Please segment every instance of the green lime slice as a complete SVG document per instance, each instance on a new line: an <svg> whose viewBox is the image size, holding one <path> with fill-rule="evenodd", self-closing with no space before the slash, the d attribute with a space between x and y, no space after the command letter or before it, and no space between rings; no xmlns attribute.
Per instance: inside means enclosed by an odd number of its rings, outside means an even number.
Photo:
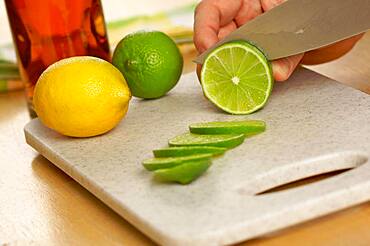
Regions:
<svg viewBox="0 0 370 246"><path fill-rule="evenodd" d="M154 156L157 157L176 157L193 155L198 154L205 154L220 155L224 153L227 149L226 148L207 146L188 146L186 147L173 147L154 150L153 151Z"/></svg>
<svg viewBox="0 0 370 246"><path fill-rule="evenodd" d="M211 158L213 154L201 154L197 155L193 155L181 157L172 157L154 158L148 159L143 161L143 165L147 170L151 171L159 169L169 168L177 166L185 162L193 161L206 160Z"/></svg>
<svg viewBox="0 0 370 246"><path fill-rule="evenodd" d="M190 125L189 128L191 133L202 134L232 134L230 133L239 134L244 134L248 135L255 134L265 131L266 126L264 121L256 120L247 120L245 121L239 121L217 122L213 122L195 123Z"/></svg>
<svg viewBox="0 0 370 246"><path fill-rule="evenodd" d="M159 181L166 182L177 182L183 184L187 184L191 182L200 176L210 167L211 163L209 159L207 160L187 162L186 162L180 165L176 166L172 168L156 170L154 173L154 178Z"/></svg>
<svg viewBox="0 0 370 246"><path fill-rule="evenodd" d="M169 145L172 146L211 146L229 148L234 148L244 142L245 136L244 134L237 134L215 135L202 135L190 133L186 133L182 135L180 135L169 140Z"/></svg>
<svg viewBox="0 0 370 246"><path fill-rule="evenodd" d="M207 57L202 67L201 76L202 87L205 95L210 101L223 110L232 114L249 114L263 107L266 103L273 87L273 78L271 65L263 53L259 49L245 41L234 41L222 45L211 52Z"/></svg>

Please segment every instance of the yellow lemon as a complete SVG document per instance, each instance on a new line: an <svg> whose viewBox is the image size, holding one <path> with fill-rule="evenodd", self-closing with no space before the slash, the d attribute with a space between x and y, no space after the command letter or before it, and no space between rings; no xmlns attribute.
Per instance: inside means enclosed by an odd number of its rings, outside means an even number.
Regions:
<svg viewBox="0 0 370 246"><path fill-rule="evenodd" d="M129 88L123 76L118 69L108 62L98 58L86 56L79 56L61 60L48 67L42 74L36 84L33 101L36 113L43 124L52 129L64 135L76 137L88 137L102 134L114 128L126 114L131 96Z"/></svg>

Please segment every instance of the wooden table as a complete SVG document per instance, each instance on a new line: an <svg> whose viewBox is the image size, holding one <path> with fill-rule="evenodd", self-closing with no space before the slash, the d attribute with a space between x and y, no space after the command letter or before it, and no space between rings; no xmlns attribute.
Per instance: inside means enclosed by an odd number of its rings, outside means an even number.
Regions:
<svg viewBox="0 0 370 246"><path fill-rule="evenodd" d="M7 244L28 245L32 244L63 245L150 245L154 243L73 180L36 152L24 142L23 127L29 120L24 97L22 92L0 94L0 244ZM283 230L243 243L245 245L370 245L370 202ZM348 83L370 93L370 34L367 34L353 52L342 59L331 64L318 66L313 68L332 78ZM194 56L195 52L190 52L187 58L187 63L186 71L192 70L193 66L189 61Z"/></svg>

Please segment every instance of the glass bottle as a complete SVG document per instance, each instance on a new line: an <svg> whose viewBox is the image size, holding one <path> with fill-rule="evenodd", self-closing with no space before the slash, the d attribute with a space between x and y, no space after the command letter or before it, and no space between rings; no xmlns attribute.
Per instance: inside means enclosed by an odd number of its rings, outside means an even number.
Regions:
<svg viewBox="0 0 370 246"><path fill-rule="evenodd" d="M37 81L42 72L51 64L61 59L73 56L89 55L98 57L110 61L110 53L102 7L100 0L5 0L6 7L13 38L13 42L16 49L18 63L22 79L25 84L25 91L29 110L31 117L36 117L32 104L32 100L34 88Z"/></svg>

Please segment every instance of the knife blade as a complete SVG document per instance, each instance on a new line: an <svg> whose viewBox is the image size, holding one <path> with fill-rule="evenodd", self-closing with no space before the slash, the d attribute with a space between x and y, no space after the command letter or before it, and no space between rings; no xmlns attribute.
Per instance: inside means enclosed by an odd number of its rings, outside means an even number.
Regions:
<svg viewBox="0 0 370 246"><path fill-rule="evenodd" d="M360 33L370 29L370 0L289 0L257 17L240 27L197 57L194 61L201 64L203 63L207 55L213 50L224 43L235 40L245 40L250 42L260 48L266 55L269 60L273 60L305 52L329 45Z"/></svg>

